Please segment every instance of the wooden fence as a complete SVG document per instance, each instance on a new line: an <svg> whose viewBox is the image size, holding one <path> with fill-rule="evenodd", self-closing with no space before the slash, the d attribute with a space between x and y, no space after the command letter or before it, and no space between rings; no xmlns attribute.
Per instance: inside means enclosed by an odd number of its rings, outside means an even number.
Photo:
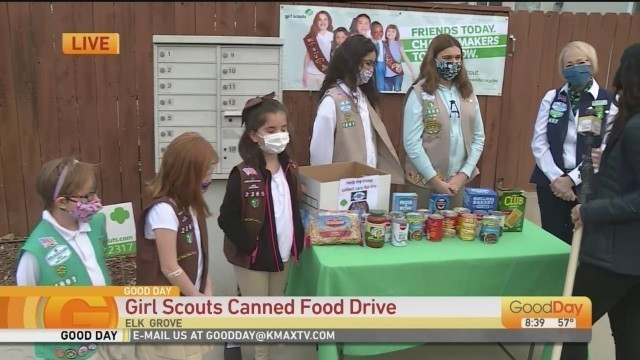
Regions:
<svg viewBox="0 0 640 360"><path fill-rule="evenodd" d="M34 189L36 175L42 163L61 156L76 155L83 161L101 164L100 193L105 203L132 201L138 214L143 201L142 186L154 174L152 34L263 36L279 36L279 3L240 2L236 3L149 3L145 2L27 3L0 3L0 236L10 232L25 236L40 218L41 203ZM509 16L509 32L517 39L508 46L516 52L507 56L502 97L479 97L487 137L484 152L479 166L482 173L477 185L492 187L497 178L503 178L506 185L531 189L528 178L534 163L529 146L538 105L545 91L563 84L554 64L560 49L570 40L585 40L594 45L598 52L601 72L595 77L602 86L609 86L623 49L630 44L640 41L640 15L615 15L526 12L514 13L503 7L479 7L421 3L349 2L339 6L435 12L447 12ZM295 123L296 157L301 164L308 164L308 147L317 100L317 92L286 91L283 98ZM65 56L61 50L61 35L65 32L120 32L121 53L117 56ZM401 142L401 94L384 94L381 113L396 147L404 158ZM330 7L333 3L313 3Z"/></svg>

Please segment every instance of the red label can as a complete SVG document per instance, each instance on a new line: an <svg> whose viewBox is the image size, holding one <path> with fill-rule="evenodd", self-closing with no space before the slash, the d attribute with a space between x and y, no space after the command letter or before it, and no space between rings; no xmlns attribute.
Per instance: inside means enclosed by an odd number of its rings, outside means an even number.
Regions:
<svg viewBox="0 0 640 360"><path fill-rule="evenodd" d="M428 225L428 234L429 232L428 240L433 242L437 242L441 241L443 237L444 221L444 216L437 214L433 214L429 216Z"/></svg>

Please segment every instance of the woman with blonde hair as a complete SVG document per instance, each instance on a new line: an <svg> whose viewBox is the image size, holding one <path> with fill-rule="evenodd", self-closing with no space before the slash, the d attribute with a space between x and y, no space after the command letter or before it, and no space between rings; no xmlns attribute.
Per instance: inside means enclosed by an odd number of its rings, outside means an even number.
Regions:
<svg viewBox="0 0 640 360"><path fill-rule="evenodd" d="M163 156L159 172L147 185L147 192L153 200L146 207L143 212L143 221L139 222L139 234L137 238L137 285L152 286L178 286L182 296L212 296L213 292L208 270L208 233L205 219L211 215L203 194L211 183L212 173L219 159L211 144L200 135L194 132L188 132L179 136L170 143ZM204 353L210 350L212 346L202 345L170 344L138 344L136 348L136 356L138 360L155 359L178 359L201 360Z"/></svg>
<svg viewBox="0 0 640 360"><path fill-rule="evenodd" d="M328 12L323 10L318 12L315 16L309 32L303 39L306 49L303 66L302 83L305 88L315 89L319 89L325 77L325 74L328 67L331 55L332 43L334 39L332 18Z"/></svg>
<svg viewBox="0 0 640 360"><path fill-rule="evenodd" d="M407 156L405 164L406 180L405 191L419 193L419 207L427 207L430 193L448 194L452 197L452 206L461 206L465 184L473 179L479 172L476 166L483 151L485 136L479 105L471 83L467 76L460 42L449 34L440 34L433 39L421 64L419 77L407 93L405 99L403 121L403 143Z"/></svg>
<svg viewBox="0 0 640 360"><path fill-rule="evenodd" d="M606 130L617 113L617 108L613 103L613 94L600 86L592 76L598 72L598 62L595 49L589 44L581 41L575 41L565 45L558 58L558 70L566 82L561 88L549 90L542 99L535 124L531 147L536 164L529 182L536 184L543 229L570 244L573 238L571 215L571 209L577 204L576 197L581 185L580 168L585 149L584 136L577 134L577 119L589 109L593 109L602 121L602 132L597 138L596 145L600 148Z"/></svg>

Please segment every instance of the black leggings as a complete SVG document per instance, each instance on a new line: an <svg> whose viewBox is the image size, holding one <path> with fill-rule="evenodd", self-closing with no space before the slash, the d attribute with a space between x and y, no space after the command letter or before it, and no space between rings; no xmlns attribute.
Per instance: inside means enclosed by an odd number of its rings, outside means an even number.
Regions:
<svg viewBox="0 0 640 360"><path fill-rule="evenodd" d="M600 267L587 263L581 262L576 272L573 296L587 296L592 301L592 319L593 323L597 322L604 314L608 313L616 351L616 360L640 360L640 276L625 275L611 272ZM586 360L588 352L588 343L564 343L561 360Z"/></svg>

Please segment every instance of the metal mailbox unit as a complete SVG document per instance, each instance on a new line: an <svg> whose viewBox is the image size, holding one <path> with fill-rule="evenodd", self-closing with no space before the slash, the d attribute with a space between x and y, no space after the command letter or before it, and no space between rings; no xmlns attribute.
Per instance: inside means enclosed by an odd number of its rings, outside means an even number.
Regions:
<svg viewBox="0 0 640 360"><path fill-rule="evenodd" d="M282 53L283 39L270 37L200 36L184 36L154 35L154 116L156 173L159 169L162 155L171 141L181 134L192 131L199 133L211 143L221 158L212 179L226 179L231 169L241 161L238 151L238 142L243 130L241 126L241 113L246 100L273 92L282 100Z"/></svg>

